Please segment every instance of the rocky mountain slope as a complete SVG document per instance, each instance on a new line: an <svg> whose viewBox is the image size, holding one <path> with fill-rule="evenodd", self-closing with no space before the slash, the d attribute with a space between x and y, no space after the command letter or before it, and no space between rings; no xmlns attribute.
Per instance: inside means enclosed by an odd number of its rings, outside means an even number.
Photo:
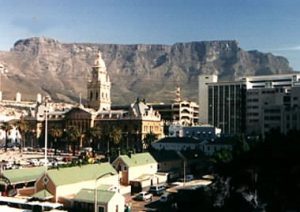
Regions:
<svg viewBox="0 0 300 212"><path fill-rule="evenodd" d="M174 99L177 84L181 87L182 98L197 101L197 89L198 85L197 76L202 73L207 74L211 73L218 74L221 79L226 80L241 76L252 75L287 73L291 72L288 62L285 58L263 53L256 51L246 51L240 48L237 41L210 41L183 43L177 43L173 45L148 45L144 44L136 45L99 44L79 43L66 44L52 39L44 38L30 38L17 41L12 49L8 52L0 52L0 62L6 66L9 72L2 76L2 88L4 92L4 99L14 98L17 91L22 92L22 99L35 99L37 93L50 94L53 99L67 101L78 101L80 94L85 100L86 94L86 83L90 76L90 70L98 50L102 52L112 83L112 100L114 104L130 103L137 97L145 98L148 102L153 101L162 101L167 102Z"/></svg>

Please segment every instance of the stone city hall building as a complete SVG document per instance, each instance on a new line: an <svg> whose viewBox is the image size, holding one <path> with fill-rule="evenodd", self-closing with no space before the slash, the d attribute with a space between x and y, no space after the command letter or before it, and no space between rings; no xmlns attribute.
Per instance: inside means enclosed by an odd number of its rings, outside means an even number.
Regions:
<svg viewBox="0 0 300 212"><path fill-rule="evenodd" d="M158 138L163 137L163 124L161 119L161 115L150 106L146 105L144 101L138 99L127 108L129 109L115 110L111 110L111 84L104 60L103 60L100 52L99 52L92 68L91 78L87 83L87 103L85 107L81 103L75 106L65 107L61 103L58 108L57 104L47 100L46 98L42 101L38 102L35 110L30 116L26 117L26 120L31 122L31 126L37 126L34 130L37 138L40 137L43 139L44 128L45 124L45 117L47 114L48 130L55 127L64 130L71 126L77 127L82 135L87 132L90 128L97 127L104 130L116 128L121 129L122 139L126 142L127 148L129 144L132 147L138 145L142 148L142 142L146 135L150 133L154 134ZM84 141L80 143L84 146Z"/></svg>

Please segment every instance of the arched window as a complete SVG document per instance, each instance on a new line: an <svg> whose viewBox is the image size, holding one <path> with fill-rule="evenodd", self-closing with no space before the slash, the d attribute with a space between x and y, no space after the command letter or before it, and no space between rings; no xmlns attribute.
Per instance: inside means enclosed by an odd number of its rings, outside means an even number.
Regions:
<svg viewBox="0 0 300 212"><path fill-rule="evenodd" d="M99 96L98 92L96 92L96 100L98 100Z"/></svg>
<svg viewBox="0 0 300 212"><path fill-rule="evenodd" d="M92 100L93 96L93 92L91 90L90 95L90 100Z"/></svg>

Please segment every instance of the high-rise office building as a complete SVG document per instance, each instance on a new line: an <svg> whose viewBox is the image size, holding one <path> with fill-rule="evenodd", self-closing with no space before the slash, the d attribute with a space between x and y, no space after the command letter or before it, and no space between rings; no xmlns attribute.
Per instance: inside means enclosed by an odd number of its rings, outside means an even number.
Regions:
<svg viewBox="0 0 300 212"><path fill-rule="evenodd" d="M263 135L272 129L278 128L283 134L292 129L299 129L297 115L300 107L300 88L298 84L300 83L300 74L281 74L279 75L253 76L241 78L235 81L227 82L220 82L218 81L203 83L206 75L199 76L199 117L207 118L207 123L222 129L222 132L226 134L237 134L244 133L258 135ZM207 93L207 99L202 98L206 95L200 93Z"/></svg>

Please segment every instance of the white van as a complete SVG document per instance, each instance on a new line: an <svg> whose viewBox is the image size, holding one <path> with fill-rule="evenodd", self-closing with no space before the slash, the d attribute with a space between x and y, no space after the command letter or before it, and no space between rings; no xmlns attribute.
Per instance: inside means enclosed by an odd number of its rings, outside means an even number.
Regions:
<svg viewBox="0 0 300 212"><path fill-rule="evenodd" d="M154 195L159 195L163 194L166 189L165 185L152 185L154 186L150 186L149 192L153 194Z"/></svg>

